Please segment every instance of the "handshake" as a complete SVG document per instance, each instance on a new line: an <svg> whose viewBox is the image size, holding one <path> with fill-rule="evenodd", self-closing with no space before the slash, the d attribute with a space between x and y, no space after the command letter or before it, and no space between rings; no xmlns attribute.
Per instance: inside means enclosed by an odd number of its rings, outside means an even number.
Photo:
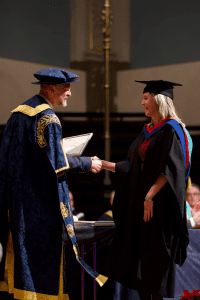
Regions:
<svg viewBox="0 0 200 300"><path fill-rule="evenodd" d="M93 173L97 173L104 169L110 171L115 172L116 163L110 162L104 160L100 160L98 157L94 156L95 157L91 157L92 163L91 170Z"/></svg>
<svg viewBox="0 0 200 300"><path fill-rule="evenodd" d="M101 160L96 156L92 157L91 156L92 163L91 170L93 173L97 173L101 171L103 169L103 165Z"/></svg>

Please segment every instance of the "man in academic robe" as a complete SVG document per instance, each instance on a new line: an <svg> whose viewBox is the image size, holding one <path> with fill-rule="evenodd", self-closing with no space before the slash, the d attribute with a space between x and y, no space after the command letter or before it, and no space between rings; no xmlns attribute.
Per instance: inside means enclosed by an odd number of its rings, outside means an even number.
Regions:
<svg viewBox="0 0 200 300"><path fill-rule="evenodd" d="M88 157L73 157L65 154L63 149L61 124L53 109L56 105L67 106L67 100L71 95L71 83L78 81L78 75L63 70L51 68L42 70L34 74L38 81L33 83L40 85L40 92L13 110L5 128L0 155L0 242L3 247L3 257L0 266L0 291L12 293L16 299L68 299L67 292L63 284L62 229L63 222L71 241L77 260L86 268L88 266L81 261L75 237L73 217L69 196L66 172L71 170L76 171L97 173L100 169L101 163ZM89 272L94 278L98 278L98 273L89 268Z"/></svg>

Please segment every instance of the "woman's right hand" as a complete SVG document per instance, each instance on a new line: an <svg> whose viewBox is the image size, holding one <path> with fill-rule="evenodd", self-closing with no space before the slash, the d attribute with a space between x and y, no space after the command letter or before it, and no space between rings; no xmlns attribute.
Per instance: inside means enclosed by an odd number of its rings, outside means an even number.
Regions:
<svg viewBox="0 0 200 300"><path fill-rule="evenodd" d="M115 172L115 169L116 163L110 162L103 160L100 159L96 156L92 157L91 156L92 161L94 160L98 160L101 161L102 165L101 170L105 169L106 170L110 171Z"/></svg>

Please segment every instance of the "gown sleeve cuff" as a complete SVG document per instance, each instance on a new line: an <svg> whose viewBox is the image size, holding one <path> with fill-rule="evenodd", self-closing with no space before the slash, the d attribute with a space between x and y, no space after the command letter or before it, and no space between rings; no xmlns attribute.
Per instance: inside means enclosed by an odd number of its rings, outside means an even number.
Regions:
<svg viewBox="0 0 200 300"><path fill-rule="evenodd" d="M92 161L90 157L84 157L86 156L80 157L75 157L68 155L67 154L67 158L69 163L70 168L69 171L85 172L90 172L92 164Z"/></svg>

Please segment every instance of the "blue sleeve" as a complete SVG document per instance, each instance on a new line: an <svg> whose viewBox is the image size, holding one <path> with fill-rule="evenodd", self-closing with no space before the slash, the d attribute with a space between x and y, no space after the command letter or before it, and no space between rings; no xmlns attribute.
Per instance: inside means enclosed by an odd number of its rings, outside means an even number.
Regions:
<svg viewBox="0 0 200 300"><path fill-rule="evenodd" d="M46 134L48 143L47 148L47 154L52 166L56 173L57 174L70 168L68 160L66 155L64 152L62 140L62 134L61 129L60 129L58 124L53 123L49 125L48 125L46 129Z"/></svg>
<svg viewBox="0 0 200 300"><path fill-rule="evenodd" d="M56 174L59 175L64 171L69 170L75 172L89 172L91 169L92 162L90 157L75 157L65 154L63 147L62 136L62 131L60 122L58 118L55 114L49 114L42 116L39 120L37 124L37 140L38 144L41 148L45 148L47 155Z"/></svg>
<svg viewBox="0 0 200 300"><path fill-rule="evenodd" d="M70 169L69 167L69 171L71 171L76 172L74 171L83 172L89 172L91 169L92 161L90 157L75 157L68 155L67 154L67 159L69 163Z"/></svg>
<svg viewBox="0 0 200 300"><path fill-rule="evenodd" d="M61 172L66 170L70 168L69 163L67 159L67 157L63 150L62 137L62 131L60 122L58 118L55 114L46 114L41 117L37 123L37 142L42 151L45 151L46 155L47 155L52 167L57 175Z"/></svg>

